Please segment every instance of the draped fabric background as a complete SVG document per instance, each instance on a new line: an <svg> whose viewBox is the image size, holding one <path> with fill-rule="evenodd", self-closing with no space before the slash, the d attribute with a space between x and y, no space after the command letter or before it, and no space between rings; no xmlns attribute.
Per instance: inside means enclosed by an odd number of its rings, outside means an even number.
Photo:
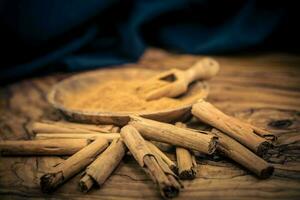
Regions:
<svg viewBox="0 0 300 200"><path fill-rule="evenodd" d="M11 81L29 76L43 74L55 71L75 71L136 61L142 54L146 47L155 46L178 52L196 54L208 54L231 53L258 50L297 50L299 43L297 26L299 15L296 10L296 6L286 2L262 1L256 1L252 0L244 1L167 0L122 1L114 0L42 0L1 0L0 5L0 21L1 61L0 78L1 82Z"/></svg>

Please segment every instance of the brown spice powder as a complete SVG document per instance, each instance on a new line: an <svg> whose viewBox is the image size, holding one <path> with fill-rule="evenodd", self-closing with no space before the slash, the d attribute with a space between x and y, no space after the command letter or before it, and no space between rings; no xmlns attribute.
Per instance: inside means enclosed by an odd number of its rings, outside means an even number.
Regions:
<svg viewBox="0 0 300 200"><path fill-rule="evenodd" d="M147 92L146 90L140 91L139 88L140 86L145 84L145 82L141 80L139 81L119 81L109 81L103 84L98 85L94 85L86 90L75 93L71 95L65 96L64 100L64 104L68 107L73 109L80 110L98 112L126 112L147 111L147 112L164 110L168 109L175 108L189 104L194 102L198 99L203 97L205 95L201 92L196 95L187 96L179 99L175 98L168 98L166 97L151 101L147 101L142 98L143 93ZM153 84L149 90L162 86L167 83L163 81L158 81Z"/></svg>

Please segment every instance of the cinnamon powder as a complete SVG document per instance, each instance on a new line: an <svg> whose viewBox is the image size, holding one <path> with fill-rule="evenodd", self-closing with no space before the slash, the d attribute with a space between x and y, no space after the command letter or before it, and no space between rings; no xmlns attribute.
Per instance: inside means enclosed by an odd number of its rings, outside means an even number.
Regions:
<svg viewBox="0 0 300 200"><path fill-rule="evenodd" d="M179 98L169 98L165 97L155 100L150 101L146 101L143 97L143 93L148 92L144 88L143 91L139 91L140 86L145 84L143 80L127 81L115 80L117 81L109 81L103 84L95 85L89 88L82 91L77 92L71 95L65 96L64 100L64 104L68 107L73 109L80 110L98 112L130 112L145 111L149 112L154 111L159 111L169 109L176 108L190 104L196 101L197 99L205 97L207 91L198 92L196 95L186 95ZM155 81L149 90L153 89L157 87L161 87L166 83L162 81Z"/></svg>

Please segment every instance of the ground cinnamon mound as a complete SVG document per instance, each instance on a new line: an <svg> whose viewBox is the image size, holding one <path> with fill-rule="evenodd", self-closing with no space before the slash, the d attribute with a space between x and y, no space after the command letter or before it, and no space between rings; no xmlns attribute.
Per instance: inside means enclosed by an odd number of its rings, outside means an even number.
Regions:
<svg viewBox="0 0 300 200"><path fill-rule="evenodd" d="M64 104L73 109L80 110L98 112L125 112L148 111L155 111L164 110L172 108L176 108L187 104L195 102L199 97L203 97L202 93L198 95L184 97L179 99L175 98L168 98L166 97L151 101L147 101L142 98L144 90L142 92L138 89L146 82L142 81L122 81L109 81L103 84L95 85L83 91L77 92L71 95L66 96L64 100ZM162 86L165 84L159 81L153 83L153 88L148 88L151 89Z"/></svg>

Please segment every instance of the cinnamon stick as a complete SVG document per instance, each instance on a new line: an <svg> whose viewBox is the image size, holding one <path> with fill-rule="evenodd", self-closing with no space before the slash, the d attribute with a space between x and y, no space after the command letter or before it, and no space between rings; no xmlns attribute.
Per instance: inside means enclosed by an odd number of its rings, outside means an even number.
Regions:
<svg viewBox="0 0 300 200"><path fill-rule="evenodd" d="M197 164L195 158L195 157L192 152L191 152L187 149L180 147L176 147L176 155L178 167L178 175L180 179L187 180L191 180L195 178L196 176L196 170ZM185 124L180 122L177 122L175 125L178 127L185 128L185 129L187 128Z"/></svg>
<svg viewBox="0 0 300 200"><path fill-rule="evenodd" d="M43 192L48 193L54 191L56 187L57 187L73 176L79 172L92 162L97 156L100 153L108 146L108 141L104 139L100 138L98 138L90 144L76 153L72 156L58 165L54 167L47 173L43 175L40 179L40 185Z"/></svg>
<svg viewBox="0 0 300 200"><path fill-rule="evenodd" d="M216 148L217 138L211 135L203 134L198 133L193 131L184 129L173 125L152 120L136 116L130 116L131 120L130 119L129 124L136 128L146 139L164 142L177 146L183 147L199 151L203 153L210 154L214 152Z"/></svg>
<svg viewBox="0 0 300 200"><path fill-rule="evenodd" d="M32 131L35 133L81 133L79 134L87 133L92 134L107 133L111 133L107 131L107 127L105 128L101 128L96 126L90 125L77 124L73 123L63 122L43 123L39 122L36 122L32 124ZM114 125L113 127L109 126L109 130L113 130L118 131L119 129L120 128L114 129Z"/></svg>
<svg viewBox="0 0 300 200"><path fill-rule="evenodd" d="M10 140L0 141L0 151L2 155L72 155L86 146L92 141L88 139L48 139L46 140L39 141L35 140Z"/></svg>
<svg viewBox="0 0 300 200"><path fill-rule="evenodd" d="M180 189L182 186L178 180L177 177L171 170L166 163L162 160L160 156L158 156L150 150L149 146L136 129L132 125L127 125L121 129L121 136L125 143L128 148L132 154L139 164L144 170L152 179L157 185L163 198L172 198L178 196Z"/></svg>
<svg viewBox="0 0 300 200"><path fill-rule="evenodd" d="M92 134L86 133L82 134L60 133L38 133L35 135L35 139L37 140L52 139L90 139L103 138L109 140L107 141L112 141L113 139L120 138L120 134L118 133L114 133L98 134L100 133Z"/></svg>
<svg viewBox="0 0 300 200"><path fill-rule="evenodd" d="M254 133L255 133L261 137L265 138L265 139L270 141L273 142L277 140L277 136L276 136L270 132L261 128L255 126L247 123L244 124L247 125L251 127L254 131Z"/></svg>
<svg viewBox="0 0 300 200"><path fill-rule="evenodd" d="M213 129L213 134L217 135L219 139L219 144L217 148L218 151L222 153L229 158L233 160L241 165L258 176L259 178L264 179L268 178L269 177L273 174L274 168L273 166L269 165L266 161L259 157L251 151L249 150L241 144L217 129Z"/></svg>
<svg viewBox="0 0 300 200"><path fill-rule="evenodd" d="M256 128L252 125L246 123L227 115L215 107L211 104L203 100L201 100L192 106L192 114L200 120L220 130L229 136L233 138L242 144L246 146L251 150L257 154L261 156L267 153L267 152L271 147L271 142L259 136L261 129Z"/></svg>
<svg viewBox="0 0 300 200"><path fill-rule="evenodd" d="M158 156L161 157L161 158L176 175L178 171L178 169L175 163L165 154L155 145L152 142L146 141L150 150Z"/></svg>
<svg viewBox="0 0 300 200"><path fill-rule="evenodd" d="M81 179L79 183L79 186L82 192L87 192L91 189L93 185L100 187L106 180L118 165L124 156L126 151L126 147L122 140L120 138L118 139L114 139L107 149L97 157L97 159L90 164L85 171L84 175Z"/></svg>
<svg viewBox="0 0 300 200"><path fill-rule="evenodd" d="M178 175L180 179L187 180L191 180L195 178L196 176L196 168L197 164L194 155L190 151L184 148L178 147L176 147L176 155L178 167Z"/></svg>
<svg viewBox="0 0 300 200"><path fill-rule="evenodd" d="M66 127L73 128L79 128L87 130L94 131L102 133L117 133L121 130L120 129L119 127L114 125L100 124L92 124L78 123L66 121L55 121L43 120L42 123L53 124Z"/></svg>
<svg viewBox="0 0 300 200"><path fill-rule="evenodd" d="M80 128L92 131L95 131L101 133L118 133L120 132L120 128L119 127L112 124L94 124L78 123L66 121L51 121L45 120L47 121L42 121L43 123L54 124L61 126L63 126L71 128Z"/></svg>

